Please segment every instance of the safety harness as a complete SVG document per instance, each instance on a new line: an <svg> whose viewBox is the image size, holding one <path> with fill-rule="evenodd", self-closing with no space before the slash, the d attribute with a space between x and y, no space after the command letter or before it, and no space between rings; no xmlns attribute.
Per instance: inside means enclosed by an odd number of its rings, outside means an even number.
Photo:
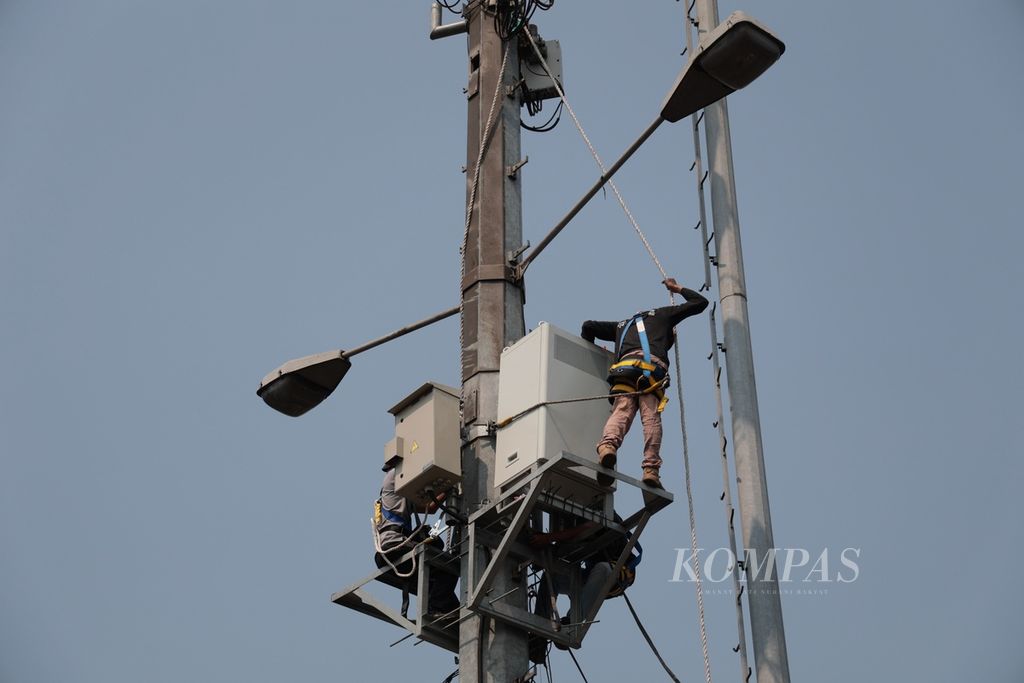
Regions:
<svg viewBox="0 0 1024 683"><path fill-rule="evenodd" d="M610 367L607 379L610 386L609 402L613 402L616 394L634 393L653 394L659 399L658 412L662 412L669 401L664 390L669 384L669 377L665 370L652 362L649 343L643 321L645 313L638 313L624 325L616 348L617 352L621 351L628 332L635 324L644 358L630 358L617 361Z"/></svg>
<svg viewBox="0 0 1024 683"><path fill-rule="evenodd" d="M411 534L413 526L411 517L404 518L383 505L382 499L383 489L374 503L373 515L370 520L375 549L399 579L409 579L416 573L416 562L414 558L408 571L403 572L395 565L389 555L406 548L412 548L415 543ZM401 526L405 538L400 542L385 550L382 546L380 538L380 531L385 522ZM406 582L403 586L402 605L402 615L405 616L408 610L410 585Z"/></svg>
<svg viewBox="0 0 1024 683"><path fill-rule="evenodd" d="M373 521L375 526L378 527L385 521L401 526L405 535L409 535L412 530L412 522L411 518L404 518L383 505L382 498L378 498L374 504L374 510Z"/></svg>

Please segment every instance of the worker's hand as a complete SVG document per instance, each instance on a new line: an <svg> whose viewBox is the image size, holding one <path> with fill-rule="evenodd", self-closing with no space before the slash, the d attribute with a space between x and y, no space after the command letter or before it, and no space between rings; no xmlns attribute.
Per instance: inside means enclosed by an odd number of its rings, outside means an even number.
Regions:
<svg viewBox="0 0 1024 683"><path fill-rule="evenodd" d="M674 278L668 278L662 281L663 283L670 292L677 293L681 293L682 288L677 282Z"/></svg>

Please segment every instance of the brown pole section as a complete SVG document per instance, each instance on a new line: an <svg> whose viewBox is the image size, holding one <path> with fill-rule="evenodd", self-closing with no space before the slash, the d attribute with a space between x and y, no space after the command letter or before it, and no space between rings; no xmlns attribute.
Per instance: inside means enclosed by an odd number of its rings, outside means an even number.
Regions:
<svg viewBox="0 0 1024 683"><path fill-rule="evenodd" d="M473 187L478 156L498 81L502 79L491 131L480 171L466 244L462 286L463 499L461 512L468 518L485 501L493 499L494 437L485 426L497 420L498 373L501 350L524 335L522 282L515 284L507 253L522 246L520 181L509 177L506 169L520 160L520 105L516 91L510 97L506 90L518 80L519 65L516 41L509 44L504 75L500 71L506 47L495 31L493 15L482 7L487 3L473 3L467 11L469 59L467 165L467 203L474 194ZM475 615L460 623L459 641L460 683L506 683L522 676L528 669L526 631ZM500 596L524 582L512 579L512 561L500 571L492 594ZM469 554L462 559L462 590L477 578L469 576ZM524 587L502 599L526 608ZM479 555L473 566L481 568L486 564ZM461 550L477 551L464 546Z"/></svg>

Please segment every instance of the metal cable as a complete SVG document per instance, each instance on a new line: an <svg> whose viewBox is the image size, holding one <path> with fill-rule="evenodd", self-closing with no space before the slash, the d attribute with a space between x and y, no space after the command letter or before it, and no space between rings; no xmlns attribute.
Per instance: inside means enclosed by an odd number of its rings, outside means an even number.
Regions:
<svg viewBox="0 0 1024 683"><path fill-rule="evenodd" d="M663 659L648 633L646 629L643 625L629 598L627 593L623 593L622 595L630 612L634 619L643 637L644 637L653 653L672 680L676 683L681 683L678 678Z"/></svg>
<svg viewBox="0 0 1024 683"><path fill-rule="evenodd" d="M742 675L747 676L749 671L740 575L737 560L737 541L733 522L735 511L732 502L730 477L721 385L721 371L717 327L717 306L712 306L709 315L711 355L717 413L716 426L719 434L720 456L722 466L723 488L722 498L726 511L728 536L733 559L732 574L735 599L738 642L736 649L739 655ZM705 176L703 168L702 151L699 132L701 115L695 114L691 118L695 160L693 166L696 174L699 214L699 225L703 249L705 277L705 290L711 291L711 264L710 241L707 228L705 195L703 187ZM687 54L693 54L693 39L691 26L696 26L690 13L694 5L690 4L685 25Z"/></svg>
<svg viewBox="0 0 1024 683"><path fill-rule="evenodd" d="M567 650L578 670L584 682L585 683L589 683L587 678L580 664L572 650L572 649Z"/></svg>
<svg viewBox="0 0 1024 683"><path fill-rule="evenodd" d="M693 569L696 577L696 587L700 633L706 681L712 683L705 617L704 613L702 579L698 559L698 549L688 447L688 438L685 420L685 409L679 352L678 334L673 330L675 340L674 349L676 364L675 370L683 448L684 474L688 505ZM561 86L553 75L531 34L527 30L526 35L543 68L553 82L565 107L603 174L606 170L596 150L583 129ZM612 189L620 205L640 239L663 279L667 279L668 275L626 203L614 182L609 179L608 184ZM670 301L674 304L675 300L674 295L670 293Z"/></svg>

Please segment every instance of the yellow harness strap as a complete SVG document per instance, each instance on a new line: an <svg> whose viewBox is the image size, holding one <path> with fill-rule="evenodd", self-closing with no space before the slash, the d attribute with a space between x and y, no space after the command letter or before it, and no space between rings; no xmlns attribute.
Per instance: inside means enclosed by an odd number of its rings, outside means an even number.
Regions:
<svg viewBox="0 0 1024 683"><path fill-rule="evenodd" d="M653 393L659 398L658 413L662 412L669 401L669 399L664 390L665 379L653 384L649 387L643 390L639 390L636 386L625 383L619 383L611 386L610 394L616 394L633 393L640 391L644 394Z"/></svg>
<svg viewBox="0 0 1024 683"><path fill-rule="evenodd" d="M609 370L614 370L626 367L633 367L652 372L658 369L654 364L645 362L640 359L627 359L629 360L624 360L614 363Z"/></svg>

